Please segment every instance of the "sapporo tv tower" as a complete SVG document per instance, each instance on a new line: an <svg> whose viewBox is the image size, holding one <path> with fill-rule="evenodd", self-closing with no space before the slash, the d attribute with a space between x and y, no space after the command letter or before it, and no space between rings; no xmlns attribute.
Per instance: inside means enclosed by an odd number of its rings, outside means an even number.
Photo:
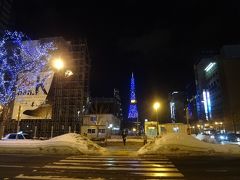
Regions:
<svg viewBox="0 0 240 180"><path fill-rule="evenodd" d="M128 113L128 125L130 129L131 127L131 130L136 131L137 131L138 134L139 132L139 126L138 115L137 104L135 88L135 81L133 73L132 74L130 86L130 103Z"/></svg>

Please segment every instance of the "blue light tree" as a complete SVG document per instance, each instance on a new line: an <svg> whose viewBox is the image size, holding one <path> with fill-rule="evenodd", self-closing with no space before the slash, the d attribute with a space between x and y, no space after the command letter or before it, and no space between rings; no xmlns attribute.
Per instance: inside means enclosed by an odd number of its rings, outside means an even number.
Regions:
<svg viewBox="0 0 240 180"><path fill-rule="evenodd" d="M32 44L30 40L27 36L20 32L14 32L6 31L1 38L0 36L0 105L2 110L1 114L0 125L0 138L2 135L2 127L5 122L7 118L9 108L9 104L14 100L16 94L16 90L22 91L30 85L26 83L32 78L38 75L48 67L50 56L50 52L56 49L53 42L40 43ZM27 77L22 75L25 73L29 73Z"/></svg>
<svg viewBox="0 0 240 180"><path fill-rule="evenodd" d="M130 104L128 114L128 119L136 120L138 117L137 103L136 99L135 86L135 82L134 77L132 72L132 74L130 88Z"/></svg>

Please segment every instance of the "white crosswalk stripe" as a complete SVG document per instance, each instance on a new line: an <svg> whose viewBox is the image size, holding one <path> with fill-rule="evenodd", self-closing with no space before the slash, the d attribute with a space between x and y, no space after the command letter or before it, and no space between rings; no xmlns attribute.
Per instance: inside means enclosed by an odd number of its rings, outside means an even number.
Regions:
<svg viewBox="0 0 240 180"><path fill-rule="evenodd" d="M18 179L45 179L64 179L184 179L183 175L166 157L160 158L145 157L109 156L73 156L62 160L48 164L37 170L28 175L21 174L15 178Z"/></svg>

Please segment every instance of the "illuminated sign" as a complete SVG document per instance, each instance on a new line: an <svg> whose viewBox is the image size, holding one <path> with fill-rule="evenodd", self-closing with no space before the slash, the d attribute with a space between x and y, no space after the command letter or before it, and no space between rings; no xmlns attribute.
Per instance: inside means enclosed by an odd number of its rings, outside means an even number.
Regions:
<svg viewBox="0 0 240 180"><path fill-rule="evenodd" d="M170 102L170 106L171 116L172 119L176 119L175 112L175 103L174 102Z"/></svg>
<svg viewBox="0 0 240 180"><path fill-rule="evenodd" d="M212 69L213 66L217 64L215 62L211 62L211 64L210 62L204 70L207 72Z"/></svg>
<svg viewBox="0 0 240 180"><path fill-rule="evenodd" d="M204 108L206 119L207 120L211 119L212 116L211 111L212 111L211 109L211 105L210 94L208 90L203 90L203 101L202 101L204 104Z"/></svg>
<svg viewBox="0 0 240 180"><path fill-rule="evenodd" d="M212 116L211 111L211 105L210 94L208 90L207 92L207 102L209 114L209 118L213 117Z"/></svg>

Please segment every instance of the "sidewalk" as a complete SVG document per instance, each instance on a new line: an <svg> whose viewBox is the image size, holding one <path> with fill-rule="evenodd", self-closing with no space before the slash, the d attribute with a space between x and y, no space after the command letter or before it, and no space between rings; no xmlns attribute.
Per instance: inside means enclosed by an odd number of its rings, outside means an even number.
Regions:
<svg viewBox="0 0 240 180"><path fill-rule="evenodd" d="M143 140L133 141L127 139L125 147L122 140L120 142L118 139L116 140L111 139L111 141L107 141L107 143L106 147L111 155L120 156L136 156L137 154L138 149L142 147L143 145Z"/></svg>

